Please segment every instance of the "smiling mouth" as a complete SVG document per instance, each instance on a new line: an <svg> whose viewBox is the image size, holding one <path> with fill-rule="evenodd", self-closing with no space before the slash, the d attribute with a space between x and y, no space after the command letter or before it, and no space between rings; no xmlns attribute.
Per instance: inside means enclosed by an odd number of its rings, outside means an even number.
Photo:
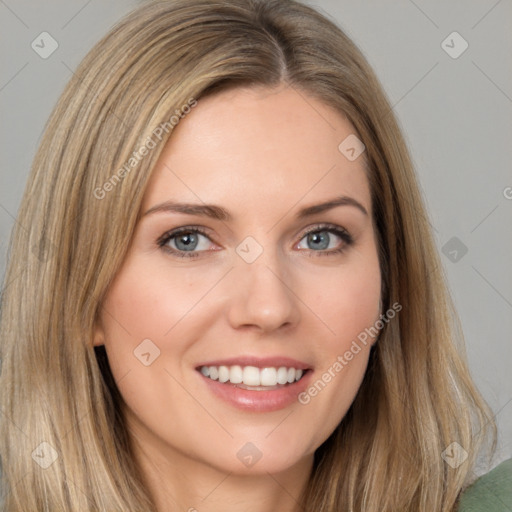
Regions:
<svg viewBox="0 0 512 512"><path fill-rule="evenodd" d="M232 366L202 366L197 369L203 376L212 380L231 385L244 389L258 391L268 391L285 387L301 380L308 371L292 367L283 366L277 367L268 367L260 368L253 366L246 366L234 365Z"/></svg>

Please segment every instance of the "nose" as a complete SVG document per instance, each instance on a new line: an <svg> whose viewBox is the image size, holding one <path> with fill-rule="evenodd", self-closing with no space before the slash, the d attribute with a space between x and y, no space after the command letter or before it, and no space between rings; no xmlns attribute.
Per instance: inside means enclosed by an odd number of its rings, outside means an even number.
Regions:
<svg viewBox="0 0 512 512"><path fill-rule="evenodd" d="M276 265L269 266L266 261L262 259L250 264L241 261L231 273L231 287L228 316L231 326L236 329L245 328L250 328L264 332L271 332L278 329L289 328L296 325L300 320L299 301L289 283L285 279L284 272L280 271Z"/></svg>

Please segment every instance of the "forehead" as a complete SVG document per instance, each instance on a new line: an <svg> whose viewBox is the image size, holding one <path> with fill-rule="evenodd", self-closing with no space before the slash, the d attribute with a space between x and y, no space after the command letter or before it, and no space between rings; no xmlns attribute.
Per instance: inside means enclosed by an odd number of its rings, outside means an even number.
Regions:
<svg viewBox="0 0 512 512"><path fill-rule="evenodd" d="M234 211L259 213L262 218L290 210L294 205L328 199L338 195L354 196L370 211L370 196L363 154L351 162L338 147L347 137L355 135L355 129L343 115L316 99L293 88L284 86L277 89L259 88L241 88L231 89L200 100L195 108L183 118L174 130L155 167L145 194L143 205L146 209L159 202L170 200L178 200L221 204Z"/></svg>

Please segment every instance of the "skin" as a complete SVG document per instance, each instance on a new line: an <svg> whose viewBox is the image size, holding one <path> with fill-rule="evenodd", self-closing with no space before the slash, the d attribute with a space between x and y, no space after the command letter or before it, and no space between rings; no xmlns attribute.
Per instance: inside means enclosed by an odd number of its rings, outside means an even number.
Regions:
<svg viewBox="0 0 512 512"><path fill-rule="evenodd" d="M371 343L364 347L306 406L296 402L284 409L267 413L240 410L212 395L195 368L200 362L238 356L286 356L303 361L313 368L313 383L348 349L355 338L378 319L381 281L368 182L362 156L350 162L337 147L355 129L343 115L308 95L283 85L277 88L236 88L205 98L179 123L156 165L144 197L141 214L127 257L108 291L93 343L105 345L113 374L126 404L124 412L144 478L159 510L238 511L299 510L298 498L311 472L314 451L333 432L354 399L366 370ZM199 234L198 258L177 257L158 246L157 240L167 231L184 226L202 226L208 237ZM223 206L233 217L228 221L174 212L144 213L154 206L169 200ZM330 223L345 229L353 239L352 245L319 227L329 244L325 255L303 232L322 223ZM295 214L303 207L322 203L342 194L357 200L368 213L348 204L299 220ZM150 366L144 366L133 354L144 339L150 339L161 352ZM247 263L235 250L250 235L264 251L253 263ZM258 448L262 458L249 468L236 455L248 441ZM177 251L176 238L167 244ZM331 251L344 246L340 254Z"/></svg>

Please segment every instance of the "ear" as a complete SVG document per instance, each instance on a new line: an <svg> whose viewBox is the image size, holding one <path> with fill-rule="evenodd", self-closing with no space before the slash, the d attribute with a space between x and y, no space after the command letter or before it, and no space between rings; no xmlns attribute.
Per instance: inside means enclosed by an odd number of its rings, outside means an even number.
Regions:
<svg viewBox="0 0 512 512"><path fill-rule="evenodd" d="M95 322L93 337L93 346L100 346L104 345L105 341L104 329L99 318Z"/></svg>
<svg viewBox="0 0 512 512"><path fill-rule="evenodd" d="M372 347L379 341L382 329L385 325L379 325L379 323L382 323L382 318L383 314L382 309L382 301L383 300L379 299L378 310L377 316L375 320L374 325L379 331L379 333L372 339L371 344Z"/></svg>

